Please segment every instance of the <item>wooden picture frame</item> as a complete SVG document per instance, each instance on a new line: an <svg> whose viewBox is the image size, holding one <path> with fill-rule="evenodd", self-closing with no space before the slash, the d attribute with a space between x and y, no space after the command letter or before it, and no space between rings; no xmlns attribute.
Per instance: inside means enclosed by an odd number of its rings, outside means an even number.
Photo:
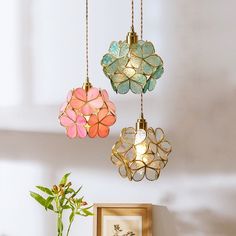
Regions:
<svg viewBox="0 0 236 236"><path fill-rule="evenodd" d="M121 236L125 235L130 236L152 236L152 204L94 204L94 219L93 236Z"/></svg>

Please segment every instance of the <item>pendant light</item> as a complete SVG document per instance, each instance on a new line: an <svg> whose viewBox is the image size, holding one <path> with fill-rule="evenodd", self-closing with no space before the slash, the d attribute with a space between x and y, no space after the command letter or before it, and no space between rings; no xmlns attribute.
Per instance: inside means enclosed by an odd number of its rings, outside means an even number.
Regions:
<svg viewBox="0 0 236 236"><path fill-rule="evenodd" d="M88 43L88 0L86 0L86 78L84 83L82 87L76 88L69 91L66 101L62 106L60 110L59 119L61 125L66 128L66 133L69 138L84 138L88 135L90 138L99 137L103 138L109 135L109 126L111 126L115 123L116 119L116 109L114 104L110 100L107 92L104 88L103 90L93 87L89 79L89 57L88 52L89 48Z"/></svg>
<svg viewBox="0 0 236 236"><path fill-rule="evenodd" d="M113 164L117 166L121 176L137 182L142 180L145 178L148 180L153 181L158 179L160 174L161 169L165 167L168 161L168 156L171 152L172 148L170 144L167 140L163 130L160 128L153 129L152 127L148 127L148 125L144 117L143 108L143 92L141 92L141 113L140 117L137 121L135 127L123 128L121 132L120 136L118 140L114 145L112 149L111 160ZM143 0L141 0L141 39L142 43L143 29Z"/></svg>
<svg viewBox="0 0 236 236"><path fill-rule="evenodd" d="M128 33L125 41L113 41L109 48L109 52L103 56L101 63L103 70L105 74L110 80L112 87L114 91L121 94L125 94L129 92L129 90L136 94L146 93L147 90L151 91L155 88L156 82L161 76L164 71L163 66L163 62L160 56L155 53L155 49L153 45L150 41L143 41L141 35L141 40L138 40L138 36L134 29L134 1L132 0L132 10L131 31Z"/></svg>

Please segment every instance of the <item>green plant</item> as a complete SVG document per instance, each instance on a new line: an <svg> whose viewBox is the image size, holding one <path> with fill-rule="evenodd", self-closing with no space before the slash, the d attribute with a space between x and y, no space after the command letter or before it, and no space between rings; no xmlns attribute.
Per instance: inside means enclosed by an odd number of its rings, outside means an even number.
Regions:
<svg viewBox="0 0 236 236"><path fill-rule="evenodd" d="M30 194L36 201L44 207L46 211L49 210L57 214L57 228L58 236L63 236L63 231L64 227L63 220L63 213L66 211L70 211L69 218L69 222L68 227L66 231L66 236L68 236L70 232L71 227L76 215L85 217L93 215L89 209L93 206L86 206L88 205L86 201L84 201L84 197L77 198L77 196L80 191L82 186L76 191L72 188L72 183L67 181L70 173L66 173L63 177L58 185L55 185L51 188L40 186L36 186L36 188L43 192L46 197L44 197L37 193L31 191Z"/></svg>

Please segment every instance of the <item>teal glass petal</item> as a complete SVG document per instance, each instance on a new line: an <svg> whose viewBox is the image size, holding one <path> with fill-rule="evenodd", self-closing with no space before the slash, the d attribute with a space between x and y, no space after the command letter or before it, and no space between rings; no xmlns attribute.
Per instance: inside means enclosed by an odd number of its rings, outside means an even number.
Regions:
<svg viewBox="0 0 236 236"><path fill-rule="evenodd" d="M107 67L103 67L103 71L105 75L109 78L111 76L107 73L106 68Z"/></svg>
<svg viewBox="0 0 236 236"><path fill-rule="evenodd" d="M147 89L148 91L149 86L150 78L145 85L143 89L143 93L146 93Z"/></svg>
<svg viewBox="0 0 236 236"><path fill-rule="evenodd" d="M138 44L133 44L131 48L131 53L133 56L142 58L142 54L143 56L142 51L142 46Z"/></svg>
<svg viewBox="0 0 236 236"><path fill-rule="evenodd" d="M140 40L139 39L138 43L141 47L145 42L146 41Z"/></svg>
<svg viewBox="0 0 236 236"><path fill-rule="evenodd" d="M143 91L142 90L146 83L146 77L144 75L140 74L135 74L130 81L130 85L131 91L137 94L139 94Z"/></svg>
<svg viewBox="0 0 236 236"><path fill-rule="evenodd" d="M142 46L142 50L143 58L145 58L155 53L155 50L153 44L150 42L145 42Z"/></svg>
<svg viewBox="0 0 236 236"><path fill-rule="evenodd" d="M149 91L153 91L156 85L156 81L158 80L150 78L148 81L148 89Z"/></svg>
<svg viewBox="0 0 236 236"><path fill-rule="evenodd" d="M142 89L143 89L141 85L138 83L132 80L130 82L130 88L133 93L137 94L141 94L142 93Z"/></svg>
<svg viewBox="0 0 236 236"><path fill-rule="evenodd" d="M105 68L106 71L108 75L112 75L116 73L118 70L118 68L119 64L117 60L113 62Z"/></svg>
<svg viewBox="0 0 236 236"><path fill-rule="evenodd" d="M115 42L115 41L111 43L109 50L110 53L117 58L119 58L127 56L127 55L129 51L129 43L128 45L125 41L123 42Z"/></svg>
<svg viewBox="0 0 236 236"><path fill-rule="evenodd" d="M120 50L119 43L115 41L113 41L110 46L109 51L110 53L116 57L119 57Z"/></svg>
<svg viewBox="0 0 236 236"><path fill-rule="evenodd" d="M151 77L155 79L159 79L162 75L164 73L164 69L163 66L159 66Z"/></svg>
<svg viewBox="0 0 236 236"><path fill-rule="evenodd" d="M106 76L110 79L113 90L121 94L126 94L130 89L133 93L138 94L148 91L152 91L155 87L157 78L160 78L164 71L163 66L163 61L159 56L155 54L155 50L153 45L151 42L139 40L137 44L132 44L132 47L124 41L112 42L109 49L109 53L103 56L101 63L103 67L103 70Z"/></svg>
<svg viewBox="0 0 236 236"><path fill-rule="evenodd" d="M141 66L142 60L142 59L133 55L131 55L130 62L132 66L132 67L137 68L139 68Z"/></svg>
<svg viewBox="0 0 236 236"><path fill-rule="evenodd" d="M128 78L123 74L117 74L113 75L111 80L112 80L113 83L118 83L118 84L127 80Z"/></svg>
<svg viewBox="0 0 236 236"><path fill-rule="evenodd" d="M104 55L101 62L102 66L107 66L111 64L115 59L112 55L108 54L107 54L105 55Z"/></svg>
<svg viewBox="0 0 236 236"><path fill-rule="evenodd" d="M128 59L127 55L126 57L123 57L118 60L119 62L118 61L119 65L118 71L122 72L125 68L127 64L129 59Z"/></svg>
<svg viewBox="0 0 236 236"><path fill-rule="evenodd" d="M126 57L128 55L129 51L129 44L128 44L124 41L125 42L121 43L119 57Z"/></svg>
<svg viewBox="0 0 236 236"><path fill-rule="evenodd" d="M125 94L128 93L129 89L129 80L125 81L119 84L117 88L117 92L121 94Z"/></svg>
<svg viewBox="0 0 236 236"><path fill-rule="evenodd" d="M157 67L163 64L162 61L162 59L158 56L155 54L153 55L152 55L146 58L145 59L146 62L154 67Z"/></svg>
<svg viewBox="0 0 236 236"><path fill-rule="evenodd" d="M152 66L144 61L142 63L142 74L151 75L155 69L156 68Z"/></svg>
<svg viewBox="0 0 236 236"><path fill-rule="evenodd" d="M129 78L133 77L135 74L135 70L132 68L125 68L123 71L124 74Z"/></svg>
<svg viewBox="0 0 236 236"><path fill-rule="evenodd" d="M112 88L115 92L117 92L117 88L116 85L111 81L113 80L110 80Z"/></svg>
<svg viewBox="0 0 236 236"><path fill-rule="evenodd" d="M132 81L133 80L137 82L142 85L142 87L145 85L146 81L146 77L144 75L140 74L136 74L132 77Z"/></svg>

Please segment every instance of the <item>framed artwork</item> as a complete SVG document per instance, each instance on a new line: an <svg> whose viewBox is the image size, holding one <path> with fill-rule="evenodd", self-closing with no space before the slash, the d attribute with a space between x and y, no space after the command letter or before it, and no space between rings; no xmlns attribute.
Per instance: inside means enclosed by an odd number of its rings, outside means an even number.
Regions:
<svg viewBox="0 0 236 236"><path fill-rule="evenodd" d="M152 236L152 204L94 204L94 236Z"/></svg>

